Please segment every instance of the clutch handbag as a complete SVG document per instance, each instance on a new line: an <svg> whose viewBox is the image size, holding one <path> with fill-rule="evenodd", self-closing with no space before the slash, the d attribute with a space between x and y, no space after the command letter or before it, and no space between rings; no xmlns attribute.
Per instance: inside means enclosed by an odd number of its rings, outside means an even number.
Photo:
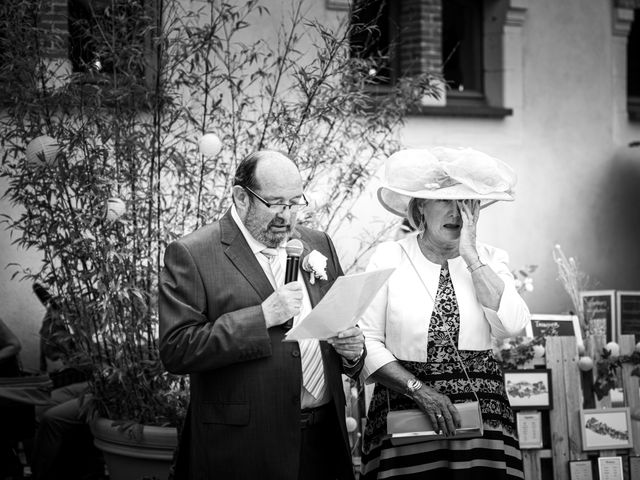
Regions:
<svg viewBox="0 0 640 480"><path fill-rule="evenodd" d="M446 436L435 431L428 416L419 409L414 409L390 411L387 416L387 433L393 445L400 445L446 438L453 439L480 437L483 433L483 424L478 400L471 402L455 404L457 410L461 420L461 426L457 428L455 435Z"/></svg>
<svg viewBox="0 0 640 480"><path fill-rule="evenodd" d="M392 411L390 407L389 397L387 391L387 400L389 408L387 416L387 434L393 446L447 438L452 439L457 439L479 437L483 436L483 422L478 398L469 377L468 373L450 333L447 328L447 334L449 341L453 347L460 365L476 401L454 404L461 420L461 426L456 429L456 434L448 436L435 431L428 416L419 409L411 409ZM408 253L401 247L421 280L422 278ZM429 296L434 299L426 285L422 282Z"/></svg>

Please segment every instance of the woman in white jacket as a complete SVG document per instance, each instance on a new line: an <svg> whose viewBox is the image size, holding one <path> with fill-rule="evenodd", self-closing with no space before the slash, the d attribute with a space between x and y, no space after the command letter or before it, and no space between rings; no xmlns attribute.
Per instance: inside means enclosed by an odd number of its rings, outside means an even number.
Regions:
<svg viewBox="0 0 640 480"><path fill-rule="evenodd" d="M372 257L368 269L397 268L361 319L360 325L365 335L367 352L363 374L367 382L376 384L370 405L364 439L363 478L505 479L524 478L514 416L505 394L502 369L492 355L491 339L519 335L530 319L528 308L516 290L505 251L476 242L476 227L481 207L499 200L512 200L516 176L505 163L475 150L438 147L431 150L402 150L389 157L385 166L385 177L377 195L381 204L392 213L408 218L418 232L401 240L380 245ZM418 408L426 414L435 428L451 438L398 446L393 446L385 435L387 411ZM480 404L485 433L479 438L455 439L455 431L461 420L454 404L477 400Z"/></svg>

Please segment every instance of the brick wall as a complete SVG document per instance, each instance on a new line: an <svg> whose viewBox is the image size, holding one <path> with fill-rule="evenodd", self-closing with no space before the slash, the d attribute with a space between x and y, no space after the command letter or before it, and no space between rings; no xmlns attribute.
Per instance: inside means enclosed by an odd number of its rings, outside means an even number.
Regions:
<svg viewBox="0 0 640 480"><path fill-rule="evenodd" d="M67 0L41 0L40 5L39 26L43 29L44 36L42 44L44 49L43 56L50 58L68 58L68 19Z"/></svg>
<svg viewBox="0 0 640 480"><path fill-rule="evenodd" d="M399 24L401 25L400 38L401 47L399 52L400 68L403 73L411 75L415 74L440 71L442 61L441 36L441 0L399 0Z"/></svg>

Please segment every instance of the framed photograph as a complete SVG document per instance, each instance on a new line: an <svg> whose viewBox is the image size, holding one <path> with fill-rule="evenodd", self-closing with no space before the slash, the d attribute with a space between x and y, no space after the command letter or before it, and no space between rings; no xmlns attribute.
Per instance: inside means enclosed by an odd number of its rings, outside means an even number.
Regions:
<svg viewBox="0 0 640 480"><path fill-rule="evenodd" d="M612 457L598 457L598 466L599 480L623 480L623 476L622 457L618 456Z"/></svg>
<svg viewBox="0 0 640 480"><path fill-rule="evenodd" d="M640 340L640 291L616 291L616 326L618 335L624 335L626 334L635 335L636 342Z"/></svg>
<svg viewBox="0 0 640 480"><path fill-rule="evenodd" d="M607 342L614 341L618 335L616 328L617 319L616 312L616 305L617 303L615 290L594 290L590 291L581 291L580 296L584 311L585 322L593 327L603 328L601 332L597 332L597 328L593 328L597 333L604 334Z"/></svg>
<svg viewBox="0 0 640 480"><path fill-rule="evenodd" d="M574 315L532 314L530 323L526 325L525 332L526 336L530 337L551 336L574 336L578 345L583 345L582 335L578 317Z"/></svg>
<svg viewBox="0 0 640 480"><path fill-rule="evenodd" d="M538 449L543 447L542 428L542 415L540 411L518 411L516 414L516 420L519 442L520 449Z"/></svg>
<svg viewBox="0 0 640 480"><path fill-rule="evenodd" d="M504 370L505 387L511 407L515 410L547 410L552 408L551 373L550 369L535 369L525 370L522 369L518 370Z"/></svg>
<svg viewBox="0 0 640 480"><path fill-rule="evenodd" d="M632 440L632 433L630 427L630 413L628 407L620 408L590 409L584 409L580 411L580 419L583 447L583 451L596 450L607 450L631 448L633 443Z"/></svg>
<svg viewBox="0 0 640 480"><path fill-rule="evenodd" d="M570 480L593 480L593 468L591 460L578 460L576 461L569 461L570 473Z"/></svg>

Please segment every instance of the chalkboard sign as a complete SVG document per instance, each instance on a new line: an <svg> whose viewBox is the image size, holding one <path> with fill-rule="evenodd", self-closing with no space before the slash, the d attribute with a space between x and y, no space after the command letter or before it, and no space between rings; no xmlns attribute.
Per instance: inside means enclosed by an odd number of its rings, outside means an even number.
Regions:
<svg viewBox="0 0 640 480"><path fill-rule="evenodd" d="M607 342L614 341L618 335L615 330L616 318L616 294L615 290L599 290L597 291L582 291L580 294L584 311L584 318L586 323L593 333L598 333L594 327L602 324L604 331L601 333L605 334Z"/></svg>
<svg viewBox="0 0 640 480"><path fill-rule="evenodd" d="M530 337L551 336L575 336L578 346L583 344L578 317L573 315L532 314L530 323L525 330L526 335Z"/></svg>
<svg viewBox="0 0 640 480"><path fill-rule="evenodd" d="M621 335L630 334L635 335L636 342L640 340L640 291L616 291L617 301L617 328Z"/></svg>

